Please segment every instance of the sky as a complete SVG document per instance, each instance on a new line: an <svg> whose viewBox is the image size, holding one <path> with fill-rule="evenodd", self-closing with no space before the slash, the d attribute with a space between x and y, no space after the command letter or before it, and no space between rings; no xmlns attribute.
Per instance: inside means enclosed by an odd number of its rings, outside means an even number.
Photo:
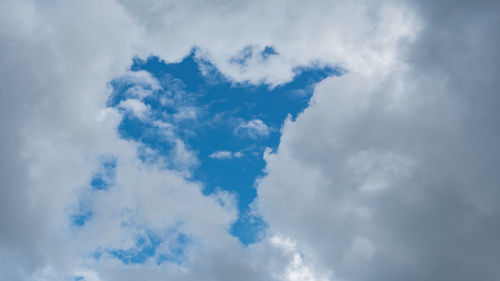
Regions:
<svg viewBox="0 0 500 281"><path fill-rule="evenodd" d="M118 128L120 137L140 143L138 155L143 162L160 164L167 168L183 171L187 168L188 178L203 183L203 194L208 195L219 189L231 192L236 198L239 215L237 221L231 225L231 233L237 237L245 244L255 242L266 223L249 207L256 197L255 180L264 175L265 162L262 156L266 149L277 150L280 136L280 127L286 118L295 118L307 105L316 83L329 76L342 73L327 66L296 67L293 80L275 87L267 85L250 85L246 83L233 83L225 78L211 63L196 56L196 50L193 51L179 62L167 64L156 57L150 57L144 60L136 59L131 67L131 75L147 75L155 86L125 77L121 77L111 82L113 93L107 103L108 107L120 110L126 113ZM234 63L242 65L251 57L254 47L246 47L234 59ZM277 55L276 51L268 46L255 55L265 61L269 55ZM206 69L204 74L200 68Z"/></svg>
<svg viewBox="0 0 500 281"><path fill-rule="evenodd" d="M287 1L155 1L115 0L63 1L3 0L0 5L0 279L16 281L112 281L116 280L301 281L500 280L500 151L499 40L500 8L498 1L404 0L350 1L341 0Z"/></svg>

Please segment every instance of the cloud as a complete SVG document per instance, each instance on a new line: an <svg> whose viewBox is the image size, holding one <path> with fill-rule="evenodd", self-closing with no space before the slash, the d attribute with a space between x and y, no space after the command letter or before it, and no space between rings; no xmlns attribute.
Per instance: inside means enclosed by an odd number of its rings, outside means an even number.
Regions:
<svg viewBox="0 0 500 281"><path fill-rule="evenodd" d="M128 71L124 76L119 77L114 80L115 83L120 83L126 85L135 85L132 87L128 88L124 94L126 98L133 98L141 100L146 97L150 96L152 93L161 89L161 85L149 72L145 71Z"/></svg>
<svg viewBox="0 0 500 281"><path fill-rule="evenodd" d="M499 279L498 211L499 194L498 107L499 40L495 29L499 22L497 1L464 2L448 1L357 1L315 1L305 4L299 1L223 1L203 2L107 1L6 1L0 2L0 127L3 132L0 137L0 274L8 280L72 280L79 275L87 280L280 280L338 278L342 280L425 280L476 280ZM167 61L179 61L194 46L232 81L275 86L292 79L296 66L322 64L344 67L350 74L323 82L316 90L310 107L294 121L286 121L278 153L266 155L267 175L259 181L256 212L261 212L270 227L269 236L257 244L245 248L227 231L238 214L229 196L204 196L202 183L194 182L180 171L142 162L137 156L138 144L121 139L116 131L122 116L117 110L105 107L110 95L109 81L126 74L133 57L155 54ZM193 244L186 252L186 264L156 263L156 255L139 265L126 265L108 251L134 247L138 237L149 230L162 238L158 254L168 249L169 231L193 236ZM101 190L86 189L103 154L116 157L116 172L113 185ZM145 112L140 102L159 87L152 78L137 73L144 86L130 89L123 107L139 115ZM71 224L71 213L82 199L93 215L80 227ZM242 122L242 130L260 137L269 134L269 128L259 119ZM183 142L175 142L174 162L192 163L192 156ZM272 241L274 232L297 242L291 252ZM255 51L243 67L230 61L250 45ZM258 53L271 45L277 53L263 60Z"/></svg>
<svg viewBox="0 0 500 281"><path fill-rule="evenodd" d="M266 255L259 253L254 256L242 247L238 240L229 234L228 229L237 216L234 204L221 203L222 196L205 196L202 192L202 184L193 182L182 172L143 162L138 157L139 144L121 139L116 131L123 116L115 109L106 107L110 93L108 83L115 78L124 75L138 49L134 47L142 42L142 27L137 25L122 6L114 1L88 1L84 3L15 1L3 1L0 5L0 31L1 43L0 90L0 126L5 133L0 136L1 167L0 210L0 275L10 280L73 280L82 277L86 280L135 280L139 279L162 280L166 278L178 280L236 280L245 276L257 280L265 280L275 270L256 257ZM168 230L192 236L193 251L186 250L187 265L177 265L173 262L155 263L155 258L148 258L143 265L127 265L112 255L110 251L131 249L141 235L149 230L159 237L158 255L168 253ZM103 155L113 155L117 162L112 183L105 188L92 188L90 184ZM158 87L150 80L144 87L131 89L121 107L140 116L145 112L142 100ZM192 158L184 143L175 140L175 151L172 158L176 164L191 163ZM77 226L72 221L73 211L79 210L80 203L90 215ZM281 261L280 250L259 249ZM149 79L141 76L141 81Z"/></svg>
<svg viewBox="0 0 500 281"><path fill-rule="evenodd" d="M390 68L397 58L398 50L404 41L414 39L420 26L416 13L403 2L399 1L356 2L344 1L314 1L306 5L298 1L255 1L249 2L239 1L228 3L222 1L208 2L193 1L181 4L161 3L153 0L141 1L122 0L121 2L136 22L145 29L144 35L148 42L147 49L168 61L177 60L185 55L193 45L203 50L200 55L208 59L225 75L235 81L255 83L263 82L275 86L293 78L295 67L318 64L330 64L365 73L381 73ZM264 61L261 55L267 46L272 46L277 55L268 56ZM244 67L234 61L243 54L246 58ZM259 23L252 20L259 17ZM226 25L229 20L232 24Z"/></svg>
<svg viewBox="0 0 500 281"><path fill-rule="evenodd" d="M133 99L128 99L126 100L121 102L118 106L118 108L123 109L129 112L130 112L138 118L142 120L146 120L149 110L150 112L149 106L146 105L140 101Z"/></svg>
<svg viewBox="0 0 500 281"><path fill-rule="evenodd" d="M498 166L500 133L495 129L499 116L500 98L494 94L500 86L497 77L499 70L491 61L499 61L498 52L492 51L500 45L491 26L500 20L491 10L500 10L498 4L486 3L482 6L444 1L437 7L433 1L416 4L425 26L415 43L402 48L400 61L393 65L394 71L379 75L355 72L327 79L317 86L310 105L295 121L289 120L285 123L279 148L276 154L268 153L266 157L266 175L258 183L257 207L274 232L287 234L306 257L334 270L340 280L421 280L425 279L458 280L500 278L500 273L494 261L499 259L497 237L500 229L494 221L500 213L498 206L500 194L497 188L500 179L492 167ZM469 64L479 71L470 71Z"/></svg>
<svg viewBox="0 0 500 281"><path fill-rule="evenodd" d="M244 154L243 153L239 151L237 152L226 151L222 150L224 151L216 151L209 155L210 158L222 160L227 159L240 158L244 156Z"/></svg>
<svg viewBox="0 0 500 281"><path fill-rule="evenodd" d="M196 120L199 114L199 109L193 106L188 107L186 106L187 107L182 107L178 109L178 110L174 115L173 117L175 121L180 122L186 120Z"/></svg>
<svg viewBox="0 0 500 281"><path fill-rule="evenodd" d="M284 271L284 276L283 280L292 281L321 281L336 280L332 272L328 271L323 272L321 276L317 276L318 274L303 261L302 255L297 249L296 243L288 238L281 235L274 235L269 240L272 244L284 250L288 254L292 257Z"/></svg>
<svg viewBox="0 0 500 281"><path fill-rule="evenodd" d="M237 135L247 136L251 138L256 139L261 137L265 137L269 135L271 129L261 120L259 119L252 119L254 120L246 121L240 120L240 122L234 130Z"/></svg>

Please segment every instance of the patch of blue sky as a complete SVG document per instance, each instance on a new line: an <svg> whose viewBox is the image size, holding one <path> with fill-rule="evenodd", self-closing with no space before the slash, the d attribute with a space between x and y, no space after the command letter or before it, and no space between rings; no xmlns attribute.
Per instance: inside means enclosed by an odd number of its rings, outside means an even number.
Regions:
<svg viewBox="0 0 500 281"><path fill-rule="evenodd" d="M189 236L183 233L174 232L167 234L167 236L162 238L158 235L156 235L151 232L145 232L145 233L137 237L134 246L127 249L115 249L107 250L108 253L120 260L125 264L143 264L149 259L154 259L157 264L161 264L165 262L181 264L185 261L185 251L191 242ZM94 257L98 259L103 254L100 253Z"/></svg>
<svg viewBox="0 0 500 281"><path fill-rule="evenodd" d="M230 59L230 63L242 65L246 65L249 60L253 58L260 61L265 61L270 57L274 55L278 55L278 53L273 47L269 46L267 46L262 49L257 46L252 46L252 45L246 47L242 50L235 56Z"/></svg>
<svg viewBox="0 0 500 281"><path fill-rule="evenodd" d="M157 262L159 264L166 262L174 263L180 265L185 261L186 255L186 250L191 242L191 240L189 236L182 233L179 233L174 240L170 240L170 243L167 242L167 251L164 252L158 255Z"/></svg>
<svg viewBox="0 0 500 281"><path fill-rule="evenodd" d="M71 219L74 225L79 226L83 226L86 222L92 218L93 213L90 211L86 211L77 214L73 214L71 217Z"/></svg>
<svg viewBox="0 0 500 281"><path fill-rule="evenodd" d="M112 185L116 175L116 158L112 156L106 155L100 156L100 164L99 169L92 177L90 183L91 187L95 190L106 190L111 185Z"/></svg>
<svg viewBox="0 0 500 281"><path fill-rule="evenodd" d="M154 256L157 248L161 242L161 239L153 234L147 233L145 235L138 237L133 247L126 249L121 249L109 250L109 253L115 257L120 260L125 264L142 264L149 258Z"/></svg>
<svg viewBox="0 0 500 281"><path fill-rule="evenodd" d="M293 119L307 107L315 85L323 79L332 75L341 75L341 70L333 67L299 67L294 70L295 75L293 81L274 87L264 84L254 85L247 83L236 83L226 78L208 61L198 56L195 49L179 63L165 63L157 57L151 57L145 60L135 58L131 67L132 72L146 71L159 81L161 87L151 92L140 100L149 108L147 119L126 111L119 127L119 132L122 138L138 141L145 147L168 158L175 146L172 135L182 140L190 150L195 152L198 162L191 176L204 184L204 194L211 194L217 187L237 194L240 217L232 227L231 233L236 236L245 244L249 244L259 239L259 234L265 227L265 222L251 213L249 205L255 198L254 182L257 177L262 176L265 163L262 157L264 150L268 147L276 151L280 138L280 128L288 115ZM116 79L110 83L114 90L108 102L108 106L118 108L120 104L130 98L127 94L127 90L138 85L123 79ZM264 59L279 53L269 46L259 50L259 55ZM243 61L234 61L242 64L257 48L250 46L239 55ZM175 163L171 163L170 168L175 168ZM166 137L165 130L169 133Z"/></svg>
<svg viewBox="0 0 500 281"><path fill-rule="evenodd" d="M266 46L262 52L261 53L262 58L265 60L271 56L274 55L278 55L278 53L274 48L270 46Z"/></svg>
<svg viewBox="0 0 500 281"><path fill-rule="evenodd" d="M86 223L93 217L93 213L89 206L84 201L80 201L78 204L78 208L75 213L71 214L70 217L72 224L78 227L82 227Z"/></svg>
<svg viewBox="0 0 500 281"><path fill-rule="evenodd" d="M90 188L87 187L81 191L80 197L75 210L69 217L72 224L78 227L84 226L93 217L92 204L92 193L108 189L114 182L116 175L116 168L117 162L115 157L111 155L101 155L99 158L99 164L98 169L90 178L90 183L89 181Z"/></svg>

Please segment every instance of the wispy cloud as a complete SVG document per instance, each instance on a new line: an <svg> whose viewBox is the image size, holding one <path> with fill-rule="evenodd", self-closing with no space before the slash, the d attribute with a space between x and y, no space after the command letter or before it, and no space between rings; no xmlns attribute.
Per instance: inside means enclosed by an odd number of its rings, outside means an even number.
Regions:
<svg viewBox="0 0 500 281"><path fill-rule="evenodd" d="M234 131L236 135L247 136L255 139L261 137L266 137L269 135L271 130L262 120L258 119L254 119L249 121L240 120L239 124L237 126Z"/></svg>
<svg viewBox="0 0 500 281"><path fill-rule="evenodd" d="M228 151L225 150L221 151L216 151L209 155L210 158L215 159L224 160L236 158L240 158L244 156L245 155L241 152L240 151L236 152Z"/></svg>
<svg viewBox="0 0 500 281"><path fill-rule="evenodd" d="M129 112L133 114L138 118L142 120L144 120L147 118L149 110L149 106L136 99L128 99L126 100L121 102L118 106L118 108L122 109Z"/></svg>

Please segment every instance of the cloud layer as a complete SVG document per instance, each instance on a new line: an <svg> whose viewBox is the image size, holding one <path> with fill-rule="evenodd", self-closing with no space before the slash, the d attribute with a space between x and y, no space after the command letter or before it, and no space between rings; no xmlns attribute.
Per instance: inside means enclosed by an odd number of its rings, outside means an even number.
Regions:
<svg viewBox="0 0 500 281"><path fill-rule="evenodd" d="M0 3L0 149L1 159L0 218L0 274L7 280L131 280L490 280L500 279L498 242L500 142L498 130L500 99L498 95L499 41L495 35L500 7L495 1L465 2L446 1L315 1L311 3L283 1L210 1L125 1L44 2L7 0ZM132 78L149 85L129 92L136 102L124 102L120 110L106 108L110 80L126 75L133 57L155 54L168 61L178 61L197 46L201 54L233 81L275 86L291 79L297 66L326 65L342 66L348 74L321 82L304 114L284 124L279 151L265 154L267 175L258 180L255 210L270 225L266 238L245 248L227 230L238 215L233 194L221 191L206 197L201 191L203 183L191 181L185 172L189 165L173 170L143 163L136 155L138 144L120 139L116 128L127 111L147 119L147 107L138 101L158 86L144 73ZM117 169L108 189L88 189L103 155L114 155ZM158 250L142 264L125 264L113 255L115 249L140 251L149 243L158 243ZM80 212L93 216L91 222L72 225L71 216ZM243 125L259 134L265 124L252 120ZM276 53L263 58L267 46L273 46ZM157 262L170 256L175 252L176 262ZM245 63L235 61L243 54Z"/></svg>
<svg viewBox="0 0 500 281"><path fill-rule="evenodd" d="M500 230L495 218L499 216L498 204L500 197L497 186L500 180L495 167L499 167L499 135L496 129L499 119L500 98L496 94L499 85L497 80L499 56L494 50L499 44L497 39L487 40L499 19L490 12L474 5L470 8L441 1L442 8L430 3L420 3L418 8L426 24L415 44L405 52L395 71L381 76L368 76L357 72L324 81L316 90L310 107L294 122L288 121L285 125L279 151L266 157L268 175L259 182L259 208L273 229L301 242L306 254L327 268L333 267L342 280L486 280L499 278L500 273L495 261L499 259L499 245L496 237ZM488 8L498 11L498 6Z"/></svg>

